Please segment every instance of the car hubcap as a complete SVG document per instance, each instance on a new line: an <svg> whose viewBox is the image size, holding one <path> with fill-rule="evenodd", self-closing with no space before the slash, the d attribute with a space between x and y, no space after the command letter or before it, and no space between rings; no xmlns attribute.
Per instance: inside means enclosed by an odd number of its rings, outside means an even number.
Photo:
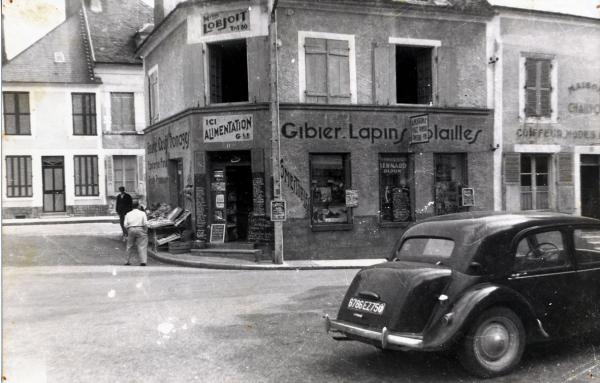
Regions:
<svg viewBox="0 0 600 383"><path fill-rule="evenodd" d="M475 353L478 360L484 365L492 369L501 369L510 364L518 354L520 340L518 334L518 330L515 324L510 320L506 318L490 318L487 322L482 323L475 334L474 343Z"/></svg>

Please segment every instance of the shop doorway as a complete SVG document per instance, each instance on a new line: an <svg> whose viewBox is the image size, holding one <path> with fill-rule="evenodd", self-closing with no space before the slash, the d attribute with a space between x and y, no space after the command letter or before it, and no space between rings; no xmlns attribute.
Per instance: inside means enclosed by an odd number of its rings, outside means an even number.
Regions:
<svg viewBox="0 0 600 383"><path fill-rule="evenodd" d="M230 152L219 152L209 153L209 157L211 173L211 211L212 223L219 224L226 224L226 232L225 241L246 241L248 237L249 216L252 212L253 206L252 173L249 151L234 151Z"/></svg>
<svg viewBox="0 0 600 383"><path fill-rule="evenodd" d="M580 177L581 179L581 215L600 219L600 155L581 155Z"/></svg>
<svg viewBox="0 0 600 383"><path fill-rule="evenodd" d="M169 184L170 200L172 206L176 206L184 208L183 203L183 163L182 159L173 159L169 161L169 167L168 169L170 186Z"/></svg>
<svg viewBox="0 0 600 383"><path fill-rule="evenodd" d="M64 175L64 157L60 156L54 156L50 157L42 157L43 190L43 212L48 213L65 212L65 198Z"/></svg>

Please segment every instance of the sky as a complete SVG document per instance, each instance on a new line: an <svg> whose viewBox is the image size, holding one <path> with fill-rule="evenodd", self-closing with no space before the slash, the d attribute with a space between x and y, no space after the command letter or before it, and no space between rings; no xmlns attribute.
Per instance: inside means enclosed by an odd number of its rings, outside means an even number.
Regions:
<svg viewBox="0 0 600 383"><path fill-rule="evenodd" d="M5 17L5 35L7 57L10 59L55 27L64 19L64 0L2 0L2 11ZM498 5L548 11L600 18L600 0L488 0L491 4ZM155 0L142 0L152 6Z"/></svg>

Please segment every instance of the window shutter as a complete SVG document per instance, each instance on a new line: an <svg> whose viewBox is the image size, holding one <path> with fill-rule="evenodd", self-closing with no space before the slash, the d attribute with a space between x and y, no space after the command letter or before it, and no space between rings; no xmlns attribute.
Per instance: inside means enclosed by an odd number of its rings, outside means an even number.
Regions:
<svg viewBox="0 0 600 383"><path fill-rule="evenodd" d="M305 94L307 102L321 103L327 103L327 88L327 47L325 39L305 38L305 62L306 84Z"/></svg>
<svg viewBox="0 0 600 383"><path fill-rule="evenodd" d="M525 94L525 115L528 117L550 117L552 113L551 104L551 94L552 90L551 83L551 60L547 59L537 59L527 58L525 64L526 75Z"/></svg>
<svg viewBox="0 0 600 383"><path fill-rule="evenodd" d="M417 100L418 104L429 104L432 100L432 63L431 50L423 50L417 58Z"/></svg>
<svg viewBox="0 0 600 383"><path fill-rule="evenodd" d="M539 115L545 117L550 117L552 112L551 107L551 64L550 60L539 60L540 80L539 91L540 99L539 101L540 105Z"/></svg>
<svg viewBox="0 0 600 383"><path fill-rule="evenodd" d="M111 131L120 131L122 128L121 112L122 108L121 99L117 94L111 94Z"/></svg>
<svg viewBox="0 0 600 383"><path fill-rule="evenodd" d="M559 183L573 184L573 155L570 153L559 153L558 156L558 179Z"/></svg>
<svg viewBox="0 0 600 383"><path fill-rule="evenodd" d="M327 76L328 94L330 102L347 102L351 99L350 90L349 59L349 46L348 41L342 40L327 40Z"/></svg>
<svg viewBox="0 0 600 383"><path fill-rule="evenodd" d="M124 130L129 131L135 130L134 104L134 97L133 93L128 93L123 95L121 99L122 121L122 125Z"/></svg>
<svg viewBox="0 0 600 383"><path fill-rule="evenodd" d="M504 153L504 182L507 184L520 184L520 174L521 164L520 162L521 158L520 153Z"/></svg>
<svg viewBox="0 0 600 383"><path fill-rule="evenodd" d="M137 185L136 190L138 194L145 194L145 190L144 186L145 184L145 180L144 167L145 159L144 155L140 155L138 156L137 157Z"/></svg>
<svg viewBox="0 0 600 383"><path fill-rule="evenodd" d="M395 96L392 96L395 85L395 79L393 82L391 78L393 72L389 70L391 69L390 63L395 62L394 53L395 46L388 44L381 46L375 46L373 52L373 95L375 104L383 105L387 105L395 102Z"/></svg>
<svg viewBox="0 0 600 383"><path fill-rule="evenodd" d="M525 85L525 116L529 117L538 115L537 108L537 65L537 60L530 59L526 59L525 64L525 74L526 78Z"/></svg>
<svg viewBox="0 0 600 383"><path fill-rule="evenodd" d="M106 191L107 195L111 195L114 194L115 190L114 180L113 175L113 160L112 156L106 156L105 159L106 184Z"/></svg>

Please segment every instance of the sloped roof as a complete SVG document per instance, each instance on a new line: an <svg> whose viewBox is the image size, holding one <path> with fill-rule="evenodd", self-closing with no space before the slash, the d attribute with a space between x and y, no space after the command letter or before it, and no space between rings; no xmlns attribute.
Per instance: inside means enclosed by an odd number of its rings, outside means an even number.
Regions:
<svg viewBox="0 0 600 383"><path fill-rule="evenodd" d="M86 53L87 36L86 35L83 15L81 12L73 15L43 37L6 63L2 69L2 80L10 82L38 82L61 83L95 83L93 69ZM64 62L55 62L55 54L64 56Z"/></svg>
<svg viewBox="0 0 600 383"><path fill-rule="evenodd" d="M142 64L135 54L136 48L134 40L135 33L145 24L153 22L153 9L140 0L100 0L101 6L101 12L96 12L87 4L86 11L95 62L108 63Z"/></svg>

